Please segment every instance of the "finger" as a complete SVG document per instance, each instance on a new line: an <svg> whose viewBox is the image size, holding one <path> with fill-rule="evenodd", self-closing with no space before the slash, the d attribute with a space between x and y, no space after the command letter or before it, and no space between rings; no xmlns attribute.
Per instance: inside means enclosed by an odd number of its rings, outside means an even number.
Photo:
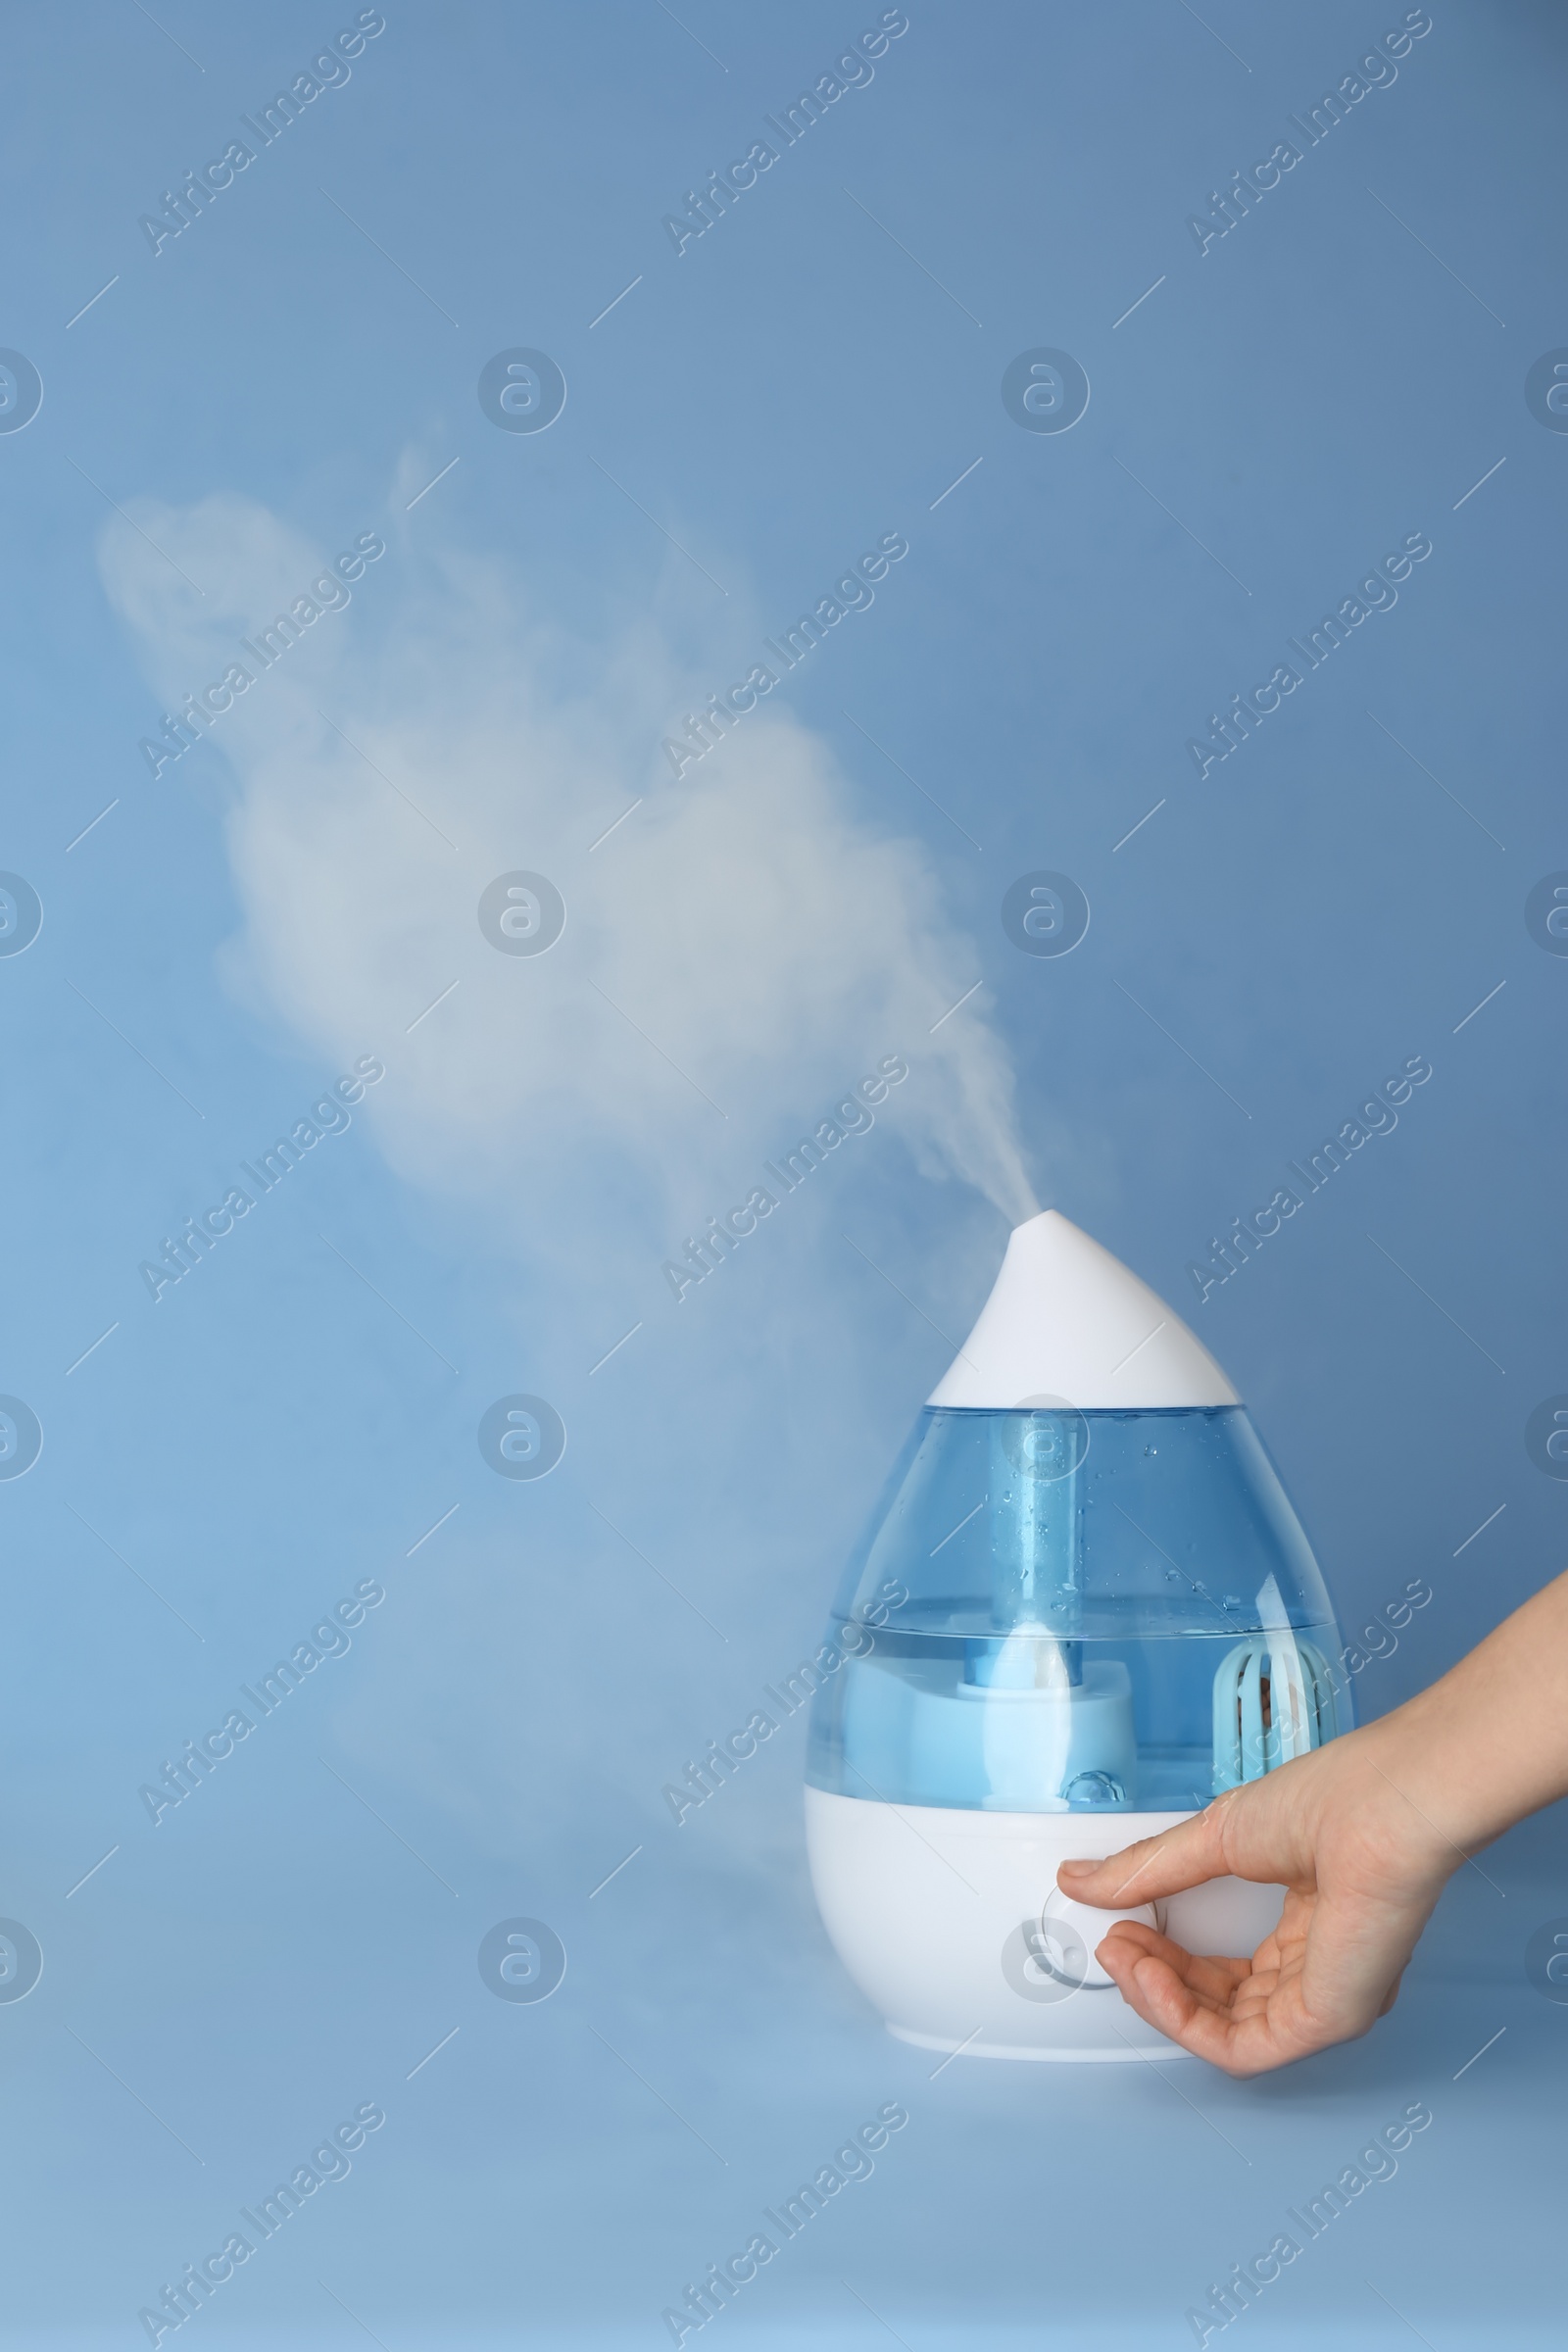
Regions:
<svg viewBox="0 0 1568 2352"><path fill-rule="evenodd" d="M1163 1959L1189 1986L1220 2002L1230 1999L1237 1987L1252 1974L1252 1962L1245 1958L1193 1954L1152 1928L1137 1921L1116 1921L1096 1953L1098 1958L1110 1943L1124 1947L1134 1953Z"/></svg>
<svg viewBox="0 0 1568 2352"><path fill-rule="evenodd" d="M1100 1908L1146 1902L1229 1873L1221 1848L1221 1808L1215 1804L1154 1838L1141 1840L1100 1861L1074 1860L1061 1863L1057 1875L1058 1887L1074 1899Z"/></svg>
<svg viewBox="0 0 1568 2352"><path fill-rule="evenodd" d="M1291 2029L1276 2015L1277 2003L1272 2000L1260 2011L1239 2017L1231 2010L1215 2010L1198 1997L1163 1960L1144 1954L1124 1975L1117 1971L1117 1983L1125 2000L1143 2019L1180 2047L1235 2077L1250 2077L1287 2064L1323 2044Z"/></svg>
<svg viewBox="0 0 1568 2352"><path fill-rule="evenodd" d="M1178 2045L1228 2068L1236 2029L1225 2007L1202 1998L1162 1956L1135 1952L1125 1944L1119 1952L1105 1952L1103 1964L1113 1976L1125 2002L1146 2022Z"/></svg>
<svg viewBox="0 0 1568 2352"><path fill-rule="evenodd" d="M1202 1965L1178 1952L1175 1960L1170 1957L1172 1947L1149 1952L1130 1938L1118 1938L1114 1944L1107 1938L1096 1955L1127 2000L1139 2008L1136 1996L1137 1971L1142 1960L1151 1959L1168 1968L1174 1981L1182 1985L1197 2007L1234 2021L1242 2012L1250 1980L1245 1977L1240 1982L1208 1974ZM1259 1989L1258 2004L1267 1996Z"/></svg>

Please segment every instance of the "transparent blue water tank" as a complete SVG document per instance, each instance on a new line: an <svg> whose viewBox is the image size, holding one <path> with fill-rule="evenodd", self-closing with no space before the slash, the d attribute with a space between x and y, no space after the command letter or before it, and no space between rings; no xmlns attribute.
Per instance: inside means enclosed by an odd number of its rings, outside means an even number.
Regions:
<svg viewBox="0 0 1568 2352"><path fill-rule="evenodd" d="M1026 1814L1179 1814L1317 1746L1350 1723L1330 1601L1304 1532L1244 1406L1207 1351L1151 1290L1054 1210L1015 1230L997 1285L969 1340L916 1423L835 1601L828 1640L841 1661L815 1697L807 1780L817 1790L878 1804Z"/></svg>

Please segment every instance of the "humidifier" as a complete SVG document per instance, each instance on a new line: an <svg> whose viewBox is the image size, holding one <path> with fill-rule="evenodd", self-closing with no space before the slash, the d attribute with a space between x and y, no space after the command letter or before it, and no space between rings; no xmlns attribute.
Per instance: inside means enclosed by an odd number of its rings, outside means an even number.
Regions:
<svg viewBox="0 0 1568 2352"><path fill-rule="evenodd" d="M898 2037L934 2051L1012 2059L1104 2060L1172 2055L1172 2044L1126 2006L1094 1952L1114 1918L1142 1919L1197 1951L1249 1954L1279 1919L1283 1890L1226 1878L1121 1913L1075 1904L1055 1885L1062 1860L1104 1855L1174 1825L1221 1792L1311 1750L1349 1723L1328 1664L1338 1642L1323 1581L1298 1517L1236 1392L1199 1340L1141 1280L1054 1209L1017 1227L981 1316L919 1417L842 1586L828 1639L839 1665L814 1697L806 1803L809 1860L820 1912L844 1966Z"/></svg>

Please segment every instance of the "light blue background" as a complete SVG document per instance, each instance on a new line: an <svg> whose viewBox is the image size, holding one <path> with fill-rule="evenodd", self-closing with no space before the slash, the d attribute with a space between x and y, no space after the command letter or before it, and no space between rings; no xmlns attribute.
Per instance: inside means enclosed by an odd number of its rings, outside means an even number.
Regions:
<svg viewBox="0 0 1568 2352"><path fill-rule="evenodd" d="M97 2348L145 2341L135 2315L364 2100L387 2125L201 2315L214 2343L656 2345L661 2312L887 2099L909 2126L724 2318L757 2344L1177 2346L1185 2311L1415 2097L1435 2125L1246 2320L1250 2341L1457 2344L1556 2340L1565 2011L1525 1982L1528 1935L1568 1906L1557 1811L1458 1874L1391 2018L1366 2041L1271 2080L933 2063L886 2037L826 1946L804 1871L800 1721L677 1832L659 1789L814 1642L845 1549L999 1258L1006 1224L972 1190L920 1173L889 1118L680 1311L657 1298L661 1217L565 1126L561 1189L469 1201L393 1171L366 1115L154 1309L135 1265L338 1073L224 954L239 927L222 735L152 783L134 749L160 706L97 568L111 507L242 494L329 553L373 527L390 552L335 627L368 650L447 561L492 559L589 648L655 609L694 672L718 684L883 530L907 533L909 558L779 695L835 748L860 822L924 842L1017 1067L1024 1148L1038 1186L1179 1305L1241 1385L1300 1506L1348 1626L1421 1574L1436 1599L1358 1691L1368 1713L1403 1697L1557 1569L1567 1494L1525 1456L1526 1414L1568 1381L1562 1339L1562 962L1526 936L1526 891L1567 858L1558 702L1568 447L1525 409L1528 365L1568 338L1559 165L1568 42L1550 6L1443 6L1398 74L1203 257L1183 222L1404 13L1359 5L923 8L861 88L678 261L659 221L880 12L604 0L590 10L398 4L353 72L155 262L135 221L356 12L98 5L11 14L4 100L6 342L42 370L43 411L0 449L10 727L1 856L44 900L41 937L1 970L8 1139L1 1381L42 1418L44 1454L1 1498L6 1805L1 1907L45 1947L38 1989L1 2014L13 2340ZM1184 1265L1408 1054L1435 1070L1400 1121L1201 1309ZM1409 531L1435 553L1242 753L1199 783L1183 742ZM156 1831L135 1790L365 1576L388 1593L353 1642ZM1061 962L1018 956L997 912L1016 873L1067 870L1094 907L1088 939ZM570 1440L548 1483L494 1478L473 1440L484 1407L517 1389L550 1396ZM500 434L474 398L484 361L518 343L551 352L570 392L549 434ZM492 1999L474 1966L484 1931L517 1913L554 1925L570 1966L542 2007ZM1069 435L1018 431L998 397L1006 362L1035 344L1070 350L1094 390ZM711 1206L819 1106L766 1093L711 1153ZM594 1282L595 1234L648 1224L649 1287L621 1316ZM983 848L978 851L844 719L847 709ZM375 1037L394 1094L406 1007ZM843 1082L891 1041L845 1035ZM714 594L662 529L734 591Z"/></svg>

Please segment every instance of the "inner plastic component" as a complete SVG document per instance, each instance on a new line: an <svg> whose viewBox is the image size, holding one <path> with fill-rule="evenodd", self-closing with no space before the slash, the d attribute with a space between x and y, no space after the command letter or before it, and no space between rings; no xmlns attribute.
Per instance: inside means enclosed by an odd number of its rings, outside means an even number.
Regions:
<svg viewBox="0 0 1568 2352"><path fill-rule="evenodd" d="M1334 1690L1327 1662L1315 1646L1286 1631L1282 1635L1260 1635L1239 1643L1224 1658L1215 1676L1213 1703L1213 1792L1219 1794L1315 1749L1336 1736L1339 1728Z"/></svg>

